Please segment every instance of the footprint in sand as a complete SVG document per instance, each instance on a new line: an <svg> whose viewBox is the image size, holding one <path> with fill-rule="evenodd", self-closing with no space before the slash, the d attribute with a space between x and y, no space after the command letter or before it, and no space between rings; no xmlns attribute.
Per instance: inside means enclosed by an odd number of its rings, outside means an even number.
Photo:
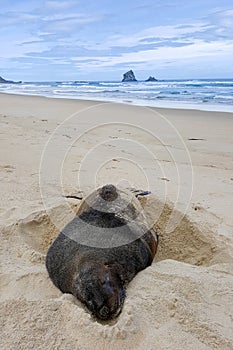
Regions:
<svg viewBox="0 0 233 350"><path fill-rule="evenodd" d="M15 167L10 165L0 165L0 171L4 172L11 173L15 170Z"/></svg>

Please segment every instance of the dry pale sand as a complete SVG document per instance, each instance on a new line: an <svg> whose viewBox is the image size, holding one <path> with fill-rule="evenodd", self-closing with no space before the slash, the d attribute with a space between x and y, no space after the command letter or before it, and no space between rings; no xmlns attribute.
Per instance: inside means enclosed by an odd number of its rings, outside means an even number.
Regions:
<svg viewBox="0 0 233 350"><path fill-rule="evenodd" d="M227 113L145 108L125 105L0 94L1 151L0 162L0 181L1 279L0 315L1 349L114 349L196 349L233 349L233 218L232 214L233 180L233 114ZM142 203L149 222L157 227L160 237L158 254L152 266L138 274L128 287L126 300L123 311L117 320L104 324L95 321L77 300L70 295L62 295L52 284L47 275L44 263L46 251L61 227L73 217L80 201L76 199L65 200L64 195L86 195L96 186L110 182L123 186L152 190L152 194L143 198Z"/></svg>

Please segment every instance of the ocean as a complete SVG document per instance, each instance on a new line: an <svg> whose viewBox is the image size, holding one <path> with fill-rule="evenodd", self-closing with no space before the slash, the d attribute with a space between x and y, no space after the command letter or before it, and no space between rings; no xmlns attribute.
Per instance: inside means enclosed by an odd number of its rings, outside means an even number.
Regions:
<svg viewBox="0 0 233 350"><path fill-rule="evenodd" d="M125 103L144 106L194 109L233 112L233 79L221 79L213 80L201 79L195 80L162 80L155 82L145 82L141 81L128 83L103 81L93 82L82 81L52 82L24 82L20 84L0 84L0 92L28 95L33 95L50 97L79 99L105 101Z"/></svg>

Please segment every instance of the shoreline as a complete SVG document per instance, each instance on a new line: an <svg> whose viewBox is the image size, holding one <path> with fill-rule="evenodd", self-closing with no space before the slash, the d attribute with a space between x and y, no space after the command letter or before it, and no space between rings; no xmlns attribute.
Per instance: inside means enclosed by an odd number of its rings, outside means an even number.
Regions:
<svg viewBox="0 0 233 350"><path fill-rule="evenodd" d="M177 102L177 107L173 105L175 102L168 101L164 102L164 105L158 106L143 104L134 103L133 101L124 101L97 99L90 98L90 99L62 96L50 96L42 95L34 94L36 95L30 94L11 93L9 92L0 92L0 94L12 96L25 97L33 97L44 98L54 100L62 100L82 102L91 103L110 103L123 105L130 106L150 108L161 110L171 110L192 111L203 112L224 113L233 114L233 106L229 105L225 105L223 110L214 105L199 104L195 105L196 104L183 103Z"/></svg>

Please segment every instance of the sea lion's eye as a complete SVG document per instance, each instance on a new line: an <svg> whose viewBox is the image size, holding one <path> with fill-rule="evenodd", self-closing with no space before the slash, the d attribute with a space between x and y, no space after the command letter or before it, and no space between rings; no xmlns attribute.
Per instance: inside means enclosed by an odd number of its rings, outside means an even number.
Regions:
<svg viewBox="0 0 233 350"><path fill-rule="evenodd" d="M90 311L94 311L94 305L92 300L89 300L85 303L87 303L88 308Z"/></svg>

